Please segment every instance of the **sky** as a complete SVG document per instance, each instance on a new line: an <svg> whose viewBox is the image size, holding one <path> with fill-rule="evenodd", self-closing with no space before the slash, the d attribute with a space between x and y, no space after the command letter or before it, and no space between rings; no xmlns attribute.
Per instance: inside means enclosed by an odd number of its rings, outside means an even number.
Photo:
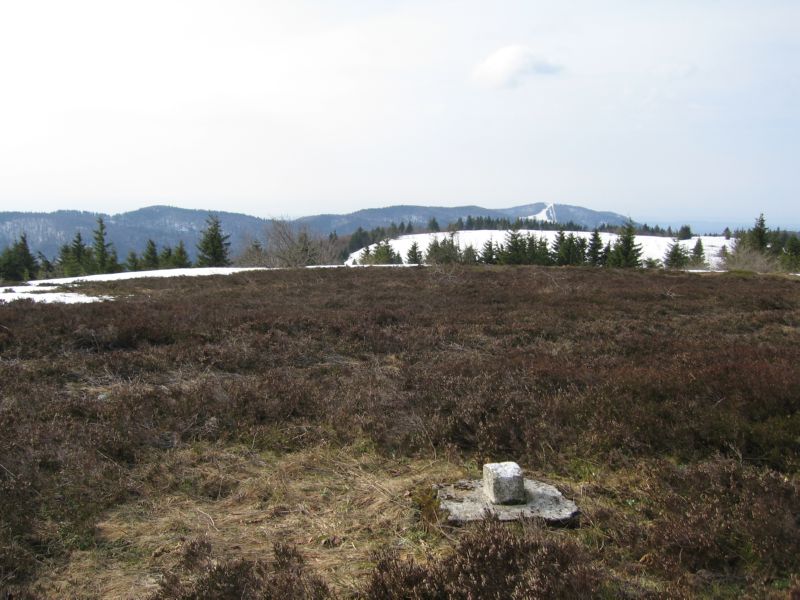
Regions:
<svg viewBox="0 0 800 600"><path fill-rule="evenodd" d="M117 213L155 204L240 212L266 217L287 217L398 204L512 206L536 202L556 202L618 212L651 223L683 220L749 223L762 211L772 225L800 227L800 3L796 0L606 0L513 1L433 0L136 0L0 0L0 210L46 211L72 209Z"/></svg>

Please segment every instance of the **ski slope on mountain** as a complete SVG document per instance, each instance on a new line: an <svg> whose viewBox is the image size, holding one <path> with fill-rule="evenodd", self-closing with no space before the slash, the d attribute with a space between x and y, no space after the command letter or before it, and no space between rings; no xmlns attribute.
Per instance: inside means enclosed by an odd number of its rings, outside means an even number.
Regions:
<svg viewBox="0 0 800 600"><path fill-rule="evenodd" d="M415 241L423 254L434 237L441 242L452 234L462 250L471 245L478 253L487 241L500 244L504 243L508 232L501 230L470 230L452 233L446 232L415 234L403 236L389 241L394 251L406 260L406 255ZM702 240L705 254L710 270L719 270L721 266L720 252L723 247L732 250L733 240L728 240L723 236L695 236L688 240L679 241L690 253L698 239ZM636 242L642 246L642 259L663 259L668 247L673 242L673 238L656 236L641 236L636 236ZM558 231L530 230L518 230L522 235L533 235L539 238L545 238L551 246L557 235ZM604 245L610 242L612 246L618 235L611 233L599 233ZM346 262L347 266L357 264L363 249L350 254ZM572 233L577 237L589 239L592 233L583 231L565 233ZM374 250L376 244L372 244L369 249Z"/></svg>

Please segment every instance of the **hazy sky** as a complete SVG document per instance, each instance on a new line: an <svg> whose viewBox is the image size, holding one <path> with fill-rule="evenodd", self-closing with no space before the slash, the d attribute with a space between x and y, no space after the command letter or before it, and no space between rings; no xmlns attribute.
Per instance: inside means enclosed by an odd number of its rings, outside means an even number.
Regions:
<svg viewBox="0 0 800 600"><path fill-rule="evenodd" d="M237 211L263 216L290 216L407 203L501 207L540 201L568 203L621 212L639 220L727 220L749 222L762 210L770 223L800 226L800 0L458 1L423 0L135 0L0 0L0 210L84 209L114 213L154 204Z"/></svg>

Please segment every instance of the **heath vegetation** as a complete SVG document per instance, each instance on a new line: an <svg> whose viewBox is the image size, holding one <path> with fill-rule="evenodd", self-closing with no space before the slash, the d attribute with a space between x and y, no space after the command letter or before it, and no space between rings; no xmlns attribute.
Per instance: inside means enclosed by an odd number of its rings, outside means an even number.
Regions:
<svg viewBox="0 0 800 600"><path fill-rule="evenodd" d="M0 590L16 597L289 598L575 598L787 597L800 592L800 280L786 276L523 266L479 268L441 265L417 269L296 270L242 273L228 277L156 279L86 284L83 290L117 297L113 302L79 305L0 304ZM557 485L584 512L578 527L557 530L533 523L454 528L444 526L429 488L434 483L476 475L486 460L517 460L529 475Z"/></svg>

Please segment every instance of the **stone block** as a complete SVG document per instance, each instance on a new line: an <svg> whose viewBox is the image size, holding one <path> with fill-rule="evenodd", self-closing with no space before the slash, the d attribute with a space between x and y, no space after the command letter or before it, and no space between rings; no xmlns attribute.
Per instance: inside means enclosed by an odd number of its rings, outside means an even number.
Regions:
<svg viewBox="0 0 800 600"><path fill-rule="evenodd" d="M493 504L523 504L526 500L524 481L522 471L518 464L514 462L504 462L500 463L488 463L483 466L483 492L489 502Z"/></svg>

